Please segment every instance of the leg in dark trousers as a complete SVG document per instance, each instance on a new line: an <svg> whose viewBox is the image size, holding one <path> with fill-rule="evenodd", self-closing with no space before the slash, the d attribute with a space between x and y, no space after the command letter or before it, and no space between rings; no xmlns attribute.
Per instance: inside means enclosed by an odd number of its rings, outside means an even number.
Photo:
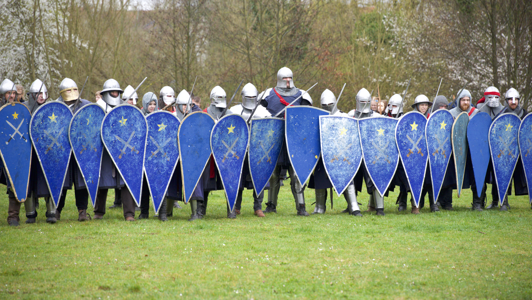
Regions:
<svg viewBox="0 0 532 300"><path fill-rule="evenodd" d="M134 221L135 211L136 204L132 196L132 195L127 187L124 187L121 191L122 200L124 217L127 221Z"/></svg>
<svg viewBox="0 0 532 300"><path fill-rule="evenodd" d="M97 193L96 202L95 200L94 217L96 219L100 219L105 215L106 209L106 202L108 193L108 189L99 189Z"/></svg>

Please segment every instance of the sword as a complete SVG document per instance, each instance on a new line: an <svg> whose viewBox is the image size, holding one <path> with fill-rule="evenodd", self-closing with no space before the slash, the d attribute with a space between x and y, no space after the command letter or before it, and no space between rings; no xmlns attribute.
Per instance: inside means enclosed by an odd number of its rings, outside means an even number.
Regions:
<svg viewBox="0 0 532 300"><path fill-rule="evenodd" d="M499 139L504 146L504 148L498 156L498 158L500 158L502 154L503 155L505 151L508 151L508 155L511 155L512 159L513 158L515 157L513 153L509 148L509 147L502 138L503 137L499 136ZM509 143L511 144L515 139L515 137L513 137L510 141Z"/></svg>
<svg viewBox="0 0 532 300"><path fill-rule="evenodd" d="M285 107L274 116L272 117L276 117L280 114L286 110L286 108L290 106L298 100L305 94L309 92L312 88L318 84L318 82L316 83L307 90L300 95L299 97L292 101L289 105Z"/></svg>
<svg viewBox="0 0 532 300"><path fill-rule="evenodd" d="M148 78L146 77L145 77L133 92L126 98L125 97L126 101L133 96L140 87L145 81Z"/></svg>
<svg viewBox="0 0 532 300"><path fill-rule="evenodd" d="M375 148L379 153L379 154L373 162L373 164L375 164L379 158L383 157L390 165L391 163L388 158L389 156L385 153L384 152L384 148L385 150L389 143L389 141L387 141L387 143L382 148L377 145L376 145L374 141L372 141L372 143Z"/></svg>
<svg viewBox="0 0 532 300"><path fill-rule="evenodd" d="M443 78L441 78L439 86L437 90L436 96L434 98L433 103L434 103L439 93L439 92ZM431 107L431 112L433 112L433 108L434 106Z"/></svg>
<svg viewBox="0 0 532 300"><path fill-rule="evenodd" d="M532 141L531 143L530 139L527 138L527 140L530 146L527 150L527 154L526 152L525 156L526 158L532 149Z"/></svg>
<svg viewBox="0 0 532 300"><path fill-rule="evenodd" d="M331 110L331 115L335 115L334 114L337 109L337 105L343 92L346 85L346 83L344 83L344 84L335 104L333 107L332 112Z"/></svg>
<svg viewBox="0 0 532 300"><path fill-rule="evenodd" d="M132 152L135 151L137 155L140 152L134 148L134 147L130 145L130 142L133 137L135 133L134 131L133 131L130 136L127 142L126 142L121 138L119 136L115 135L116 138L125 145L121 151L121 154L119 155L119 159L121 159L123 154L125 154L125 152L126 148L130 148Z"/></svg>
<svg viewBox="0 0 532 300"><path fill-rule="evenodd" d="M155 156L155 158L158 152L163 152L162 148L168 144L171 140L170 138L169 138L161 144L161 146L158 144L152 136L150 136L150 138L154 144L155 144L158 149L156 151L152 152L152 155L148 158L150 159ZM169 160L169 159L166 154L167 153L162 153L164 154L162 155L167 157L167 160Z"/></svg>
<svg viewBox="0 0 532 300"><path fill-rule="evenodd" d="M354 113L358 112L358 116L354 116L354 118L359 118L361 113L366 109L368 103L366 102L363 107L361 111L357 111ZM371 105L373 90L372 90L370 94L370 107Z"/></svg>
<svg viewBox="0 0 532 300"><path fill-rule="evenodd" d="M235 91L231 99L230 100L229 104L227 104L225 109L222 112L219 118L217 119L221 119L225 114L228 108L231 104L236 94L240 88L243 82L243 80L242 80L239 85L237 89Z"/></svg>
<svg viewBox="0 0 532 300"><path fill-rule="evenodd" d="M334 160L338 161L340 159L337 157L342 156L343 156L344 153L351 148L352 144L352 143L348 145L338 153L338 156L335 155L333 159L331 159L331 162L335 161ZM347 161L349 165L350 163L349 161L345 155L343 161Z"/></svg>
<svg viewBox="0 0 532 300"><path fill-rule="evenodd" d="M230 147L228 146L226 142L222 140L222 142L224 145L228 150L224 156L222 162L225 162L225 160L230 152L231 153L232 153L234 158L235 156L238 160L239 158L236 154L236 152L231 149L235 146L235 145L239 138L237 137Z"/></svg>
<svg viewBox="0 0 532 300"><path fill-rule="evenodd" d="M24 121L24 118L20 123L16 129L10 122L6 120L7 123L15 130L11 136L10 134L10 138L6 143L6 145L13 139L16 134L18 134L27 142L26 138L24 138L23 134L21 134L19 130L21 126Z"/></svg>

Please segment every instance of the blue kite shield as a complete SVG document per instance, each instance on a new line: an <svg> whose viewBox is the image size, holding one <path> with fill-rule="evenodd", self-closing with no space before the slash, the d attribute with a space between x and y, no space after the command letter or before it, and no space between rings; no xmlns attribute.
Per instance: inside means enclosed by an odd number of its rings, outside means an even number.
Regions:
<svg viewBox="0 0 532 300"><path fill-rule="evenodd" d="M286 108L285 131L285 136L289 158L298 178L299 181L303 186L310 176L318 162L320 153L319 116L325 115L329 115L328 111L308 106L294 106Z"/></svg>
<svg viewBox="0 0 532 300"><path fill-rule="evenodd" d="M351 117L333 116L319 116L320 128L321 153L325 168L329 178L338 196L340 196L352 181L358 170L362 161L362 149L360 143L358 124L357 120Z"/></svg>
<svg viewBox="0 0 532 300"><path fill-rule="evenodd" d="M179 160L179 149L177 141L178 130L180 123L176 116L166 111L157 111L159 112L150 113L146 118L148 125L148 138L146 148L146 153L144 163L144 168L147 180L154 205L155 212L157 214L166 195L170 181L173 175Z"/></svg>
<svg viewBox="0 0 532 300"><path fill-rule="evenodd" d="M251 134L248 153L249 157L249 165L252 180L256 194L259 195L263 191L275 169L284 140L285 122L283 119L275 118L264 118L260 119L252 119L250 127Z"/></svg>
<svg viewBox="0 0 532 300"><path fill-rule="evenodd" d="M490 149L488 139L489 129L492 122L490 115L484 112L479 112L470 120L467 129L467 137L474 177L477 189L477 196L480 198L485 180L488 167L490 160Z"/></svg>
<svg viewBox="0 0 532 300"><path fill-rule="evenodd" d="M212 129L214 125L214 120L209 114L202 112L194 112L184 118L178 132L178 140L180 157L181 163L183 187L183 192L185 196L185 203L189 201L199 181L211 155L210 138Z"/></svg>
<svg viewBox="0 0 532 300"><path fill-rule="evenodd" d="M396 140L402 163L410 186L411 192L415 202L416 207L419 207L419 203L423 187L426 171L428 153L425 135L425 130L427 121L424 115L416 111L412 111L404 115L400 118L396 128Z"/></svg>
<svg viewBox="0 0 532 300"><path fill-rule="evenodd" d="M529 202L532 203L532 114L528 114L522 121L519 130L519 147L522 161L527 182L529 199Z"/></svg>
<svg viewBox="0 0 532 300"><path fill-rule="evenodd" d="M100 130L105 113L99 105L95 104L90 104L84 106L76 112L71 121L69 131L69 139L73 150L74 156L82 173L84 181L87 187L93 206L95 205L99 182L100 172L103 150L103 145Z"/></svg>
<svg viewBox="0 0 532 300"><path fill-rule="evenodd" d="M214 158L220 174L229 205L230 210L233 211L235 202L238 194L243 165L249 140L249 130L246 121L239 115L228 115L218 121L212 130L211 137L211 147Z"/></svg>
<svg viewBox="0 0 532 300"><path fill-rule="evenodd" d="M144 159L145 153L147 134L147 123L145 118L141 111L135 106L125 104L114 108L105 116L102 123L101 132L103 143L130 192L139 207L142 188Z"/></svg>
<svg viewBox="0 0 532 300"><path fill-rule="evenodd" d="M47 183L52 198L56 206L58 205L71 156L71 147L68 136L68 130L72 117L72 113L68 107L64 103L55 101L41 105L34 113L30 125L30 135Z"/></svg>
<svg viewBox="0 0 532 300"><path fill-rule="evenodd" d="M499 116L493 121L489 129L489 141L493 166L498 190L499 200L501 207L503 202L513 175L519 156L518 134L521 121L515 114L507 113Z"/></svg>
<svg viewBox="0 0 532 300"><path fill-rule="evenodd" d="M466 164L468 147L467 142L467 129L469 121L469 117L467 113L463 112L456 118L452 127L452 140L453 152L456 174L457 185L457 189L458 197L460 197L463 183Z"/></svg>
<svg viewBox="0 0 532 300"><path fill-rule="evenodd" d="M447 169L452 152L451 137L452 125L454 120L451 113L446 110L438 110L430 115L426 125L425 134L429 156L430 169L432 184L434 199L437 199L439 195Z"/></svg>
<svg viewBox="0 0 532 300"><path fill-rule="evenodd" d="M367 170L372 180L380 195L384 195L393 178L397 168L399 160L399 154L395 139L395 130L398 120L396 119L380 117L372 117L358 120L359 125L360 137L363 153L364 162Z"/></svg>
<svg viewBox="0 0 532 300"><path fill-rule="evenodd" d="M19 202L24 202L27 196L32 153L32 146L29 133L29 126L31 118L31 114L26 106L20 103L7 104L0 108L0 120L6 120L0 124L0 151L2 159L6 172L10 186L15 196Z"/></svg>

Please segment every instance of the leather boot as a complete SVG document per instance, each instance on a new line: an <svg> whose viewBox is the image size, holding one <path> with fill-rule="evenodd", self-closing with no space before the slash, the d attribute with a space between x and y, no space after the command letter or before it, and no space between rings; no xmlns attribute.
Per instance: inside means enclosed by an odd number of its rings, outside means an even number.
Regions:
<svg viewBox="0 0 532 300"><path fill-rule="evenodd" d="M36 222L36 218L38 214L36 210L35 204L35 200L39 200L32 197L28 197L24 203L26 212L26 218L27 218L26 222L27 224L31 224Z"/></svg>
<svg viewBox="0 0 532 300"><path fill-rule="evenodd" d="M7 221L10 227L11 226L19 226L19 221L20 223L19 216L20 209L21 203L14 197L9 197L8 216Z"/></svg>
<svg viewBox="0 0 532 300"><path fill-rule="evenodd" d="M432 202L430 204L430 208L431 212L438 212L440 211L438 207L438 203L434 203L434 200L432 200Z"/></svg>
<svg viewBox="0 0 532 300"><path fill-rule="evenodd" d="M493 199L491 203L485 208L488 209L495 209L497 208L499 204L497 199Z"/></svg>
<svg viewBox="0 0 532 300"><path fill-rule="evenodd" d="M159 210L159 212L158 216L159 220L163 222L168 221L167 216L167 202L168 204L166 197L163 201Z"/></svg>
<svg viewBox="0 0 532 300"><path fill-rule="evenodd" d="M90 219L90 215L87 214L86 210L79 210L78 213L78 221L82 222L85 221L89 221Z"/></svg>
<svg viewBox="0 0 532 300"><path fill-rule="evenodd" d="M292 166L290 166L289 169L289 173L291 180L291 190L296 203L296 207L297 215L300 216L309 216L308 212L306 211L305 204L304 194L305 186L300 183L296 173Z"/></svg>
<svg viewBox="0 0 532 300"><path fill-rule="evenodd" d="M373 196L375 200L377 214L376 215L380 216L384 216L384 197L380 195L378 191L375 189L374 193L373 191Z"/></svg>
<svg viewBox="0 0 532 300"><path fill-rule="evenodd" d="M196 200L190 200L191 212L191 216L189 220L187 221L193 221L199 219L201 219L201 217L198 213L198 201Z"/></svg>
<svg viewBox="0 0 532 300"><path fill-rule="evenodd" d="M209 196L209 192L205 192L204 195L204 200L198 202L198 210L200 210L200 208L199 204L201 204L201 212L200 214L202 217L206 215L207 205L208 207Z"/></svg>
<svg viewBox="0 0 532 300"><path fill-rule="evenodd" d="M47 223L53 224L57 222L57 218L56 213L55 204L52 199L48 198L46 200L46 206L47 210L46 215L47 219L46 220Z"/></svg>
<svg viewBox="0 0 532 300"><path fill-rule="evenodd" d="M173 215L174 203L178 202L177 201L169 198L165 198L165 201L167 201L167 214L166 212L167 217L172 217Z"/></svg>
<svg viewBox="0 0 532 300"><path fill-rule="evenodd" d="M508 201L508 196L506 195L504 199L504 201L500 208L500 211L506 211L511 208L510 207Z"/></svg>
<svg viewBox="0 0 532 300"><path fill-rule="evenodd" d="M266 204L266 208L263 213L276 213L276 209L278 196L281 184L279 180L279 175L281 170L280 166L276 166L272 175L269 181L270 186L268 192L268 201Z"/></svg>
<svg viewBox="0 0 532 300"><path fill-rule="evenodd" d="M325 189L315 189L316 203L314 212L311 214L323 214L326 212L326 208L327 190Z"/></svg>
<svg viewBox="0 0 532 300"><path fill-rule="evenodd" d="M373 195L373 194L374 193L370 194L370 197L368 203L368 207L367 212L372 212L376 211L375 206L375 199Z"/></svg>
<svg viewBox="0 0 532 300"><path fill-rule="evenodd" d="M420 213L419 206L418 208L415 204L415 202L412 198L411 200L411 204L412 208L411 213L414 214L418 214Z"/></svg>
<svg viewBox="0 0 532 300"><path fill-rule="evenodd" d="M399 196L398 196L396 204L398 204L398 212L405 211L407 207L407 196L408 196L407 192L400 190Z"/></svg>

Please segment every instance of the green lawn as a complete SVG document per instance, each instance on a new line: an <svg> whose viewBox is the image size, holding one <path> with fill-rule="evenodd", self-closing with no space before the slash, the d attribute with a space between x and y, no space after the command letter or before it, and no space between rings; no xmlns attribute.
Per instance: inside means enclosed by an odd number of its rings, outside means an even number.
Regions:
<svg viewBox="0 0 532 300"><path fill-rule="evenodd" d="M471 194L468 189L461 198L454 198L455 211L430 213L426 206L420 215L396 212L394 192L385 202L385 218L364 213L363 219L340 213L346 207L345 200L336 198L334 210L328 206L327 214L297 217L289 186L283 186L277 213L261 219L254 216L250 191L246 191L241 215L235 220L226 219L225 196L219 191L212 194L207 216L202 220L187 222L190 212L189 205L175 211L170 221L163 223L153 216L148 220L125 223L121 210L109 210L103 220L79 223L71 190L61 220L55 225L45 224L45 204L41 201L37 224L26 225L23 207L20 228L7 227L7 195L2 193L0 233L1 245L0 298L55 298L59 299L100 298L240 298L244 299L287 298L475 298L532 299L532 213L527 196L510 197L511 210L507 212L494 211L474 212L470 210ZM313 211L314 190L306 189L307 211ZM358 198L365 210L368 198L365 193ZM110 193L109 206L114 196Z"/></svg>

